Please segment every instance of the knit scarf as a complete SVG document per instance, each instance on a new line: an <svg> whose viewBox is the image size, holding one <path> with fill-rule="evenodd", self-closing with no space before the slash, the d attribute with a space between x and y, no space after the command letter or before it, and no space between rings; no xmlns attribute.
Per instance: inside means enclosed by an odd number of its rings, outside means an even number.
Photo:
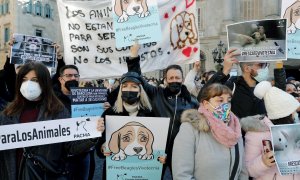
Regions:
<svg viewBox="0 0 300 180"><path fill-rule="evenodd" d="M222 144L229 148L230 148L237 144L238 141L241 136L241 127L238 119L231 111L230 114L230 120L228 124L228 125L222 121L214 117L212 112L211 112L204 108L203 104L201 104L198 110L198 111L206 117L208 124L210 127L212 134L217 141Z"/></svg>

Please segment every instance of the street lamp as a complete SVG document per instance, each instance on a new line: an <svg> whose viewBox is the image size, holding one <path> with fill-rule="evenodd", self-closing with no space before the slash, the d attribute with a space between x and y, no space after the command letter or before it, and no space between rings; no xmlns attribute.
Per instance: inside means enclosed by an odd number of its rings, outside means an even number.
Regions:
<svg viewBox="0 0 300 180"><path fill-rule="evenodd" d="M214 63L218 63L218 65L216 67L217 70L221 70L221 68L224 67L220 64L223 63L225 54L226 54L227 50L227 48L222 46L224 46L224 44L221 40L217 45L217 49L216 47L212 52L213 57L214 61Z"/></svg>

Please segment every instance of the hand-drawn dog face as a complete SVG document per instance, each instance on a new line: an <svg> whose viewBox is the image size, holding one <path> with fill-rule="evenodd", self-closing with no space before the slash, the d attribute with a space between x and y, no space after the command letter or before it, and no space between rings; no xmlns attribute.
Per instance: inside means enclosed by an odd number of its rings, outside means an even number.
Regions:
<svg viewBox="0 0 300 180"><path fill-rule="evenodd" d="M150 15L150 12L148 11L147 0L116 0L115 3L114 10L117 16L119 16L118 22L121 23L127 21L129 16L137 15L142 18L147 16Z"/></svg>
<svg viewBox="0 0 300 180"><path fill-rule="evenodd" d="M198 39L198 32L196 27L196 23L194 14L184 11L178 14L172 19L170 27L170 36L171 46L172 46L174 50L178 48L181 49L185 46L188 41L190 45L197 43Z"/></svg>
<svg viewBox="0 0 300 180"><path fill-rule="evenodd" d="M154 139L154 137L151 131L143 125L137 122L129 122L122 127L118 130L113 133L109 142L108 146L111 151L115 154L112 158L114 160L123 160L125 159L127 155L132 156L138 156L139 159L153 159L153 151L152 147Z"/></svg>
<svg viewBox="0 0 300 180"><path fill-rule="evenodd" d="M287 19L287 29L288 33L292 33L293 34L295 33L297 29L300 29L300 1L298 0L299 1L295 1L292 5L287 8L284 14L284 16L283 18Z"/></svg>

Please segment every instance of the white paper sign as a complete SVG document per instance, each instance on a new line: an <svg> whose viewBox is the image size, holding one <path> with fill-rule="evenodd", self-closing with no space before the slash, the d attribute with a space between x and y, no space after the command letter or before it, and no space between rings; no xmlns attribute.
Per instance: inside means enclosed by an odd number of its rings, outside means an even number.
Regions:
<svg viewBox="0 0 300 180"><path fill-rule="evenodd" d="M14 149L17 148L50 144L62 142L81 140L90 138L101 137L101 132L97 131L97 121L100 117L81 117L79 118L74 118L46 121L27 123L0 126L0 150Z"/></svg>

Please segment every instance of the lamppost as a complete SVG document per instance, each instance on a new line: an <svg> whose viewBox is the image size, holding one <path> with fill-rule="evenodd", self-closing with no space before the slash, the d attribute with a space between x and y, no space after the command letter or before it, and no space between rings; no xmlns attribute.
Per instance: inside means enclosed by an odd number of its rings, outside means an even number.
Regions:
<svg viewBox="0 0 300 180"><path fill-rule="evenodd" d="M216 47L212 52L213 57L214 61L214 63L218 63L218 65L216 65L217 72L218 71L220 70L224 67L220 64L223 63L225 54L226 54L227 50L227 48L222 46L224 46L224 44L221 40L217 45L217 49Z"/></svg>

